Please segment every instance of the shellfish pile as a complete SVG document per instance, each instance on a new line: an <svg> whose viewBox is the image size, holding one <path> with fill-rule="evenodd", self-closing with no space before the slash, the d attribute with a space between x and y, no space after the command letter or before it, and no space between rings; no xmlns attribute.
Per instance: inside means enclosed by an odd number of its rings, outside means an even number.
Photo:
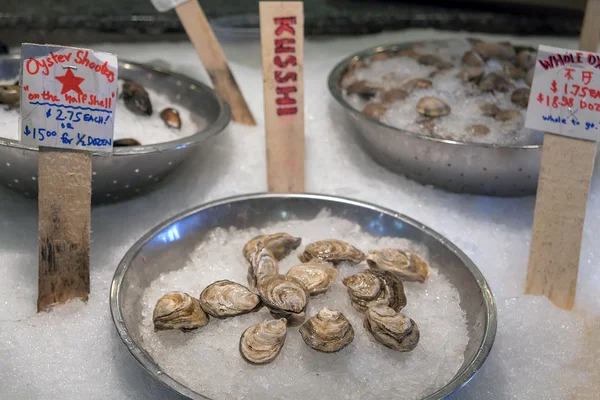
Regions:
<svg viewBox="0 0 600 400"><path fill-rule="evenodd" d="M515 47L508 43L493 43L475 39L415 44L409 49L383 51L364 59L356 59L351 63L341 83L347 101L355 108L369 117L394 127L442 139L481 143L491 143L505 145L528 144L538 144L542 137L542 133L524 128L524 122L537 54L533 50Z"/></svg>
<svg viewBox="0 0 600 400"><path fill-rule="evenodd" d="M325 306L307 319L306 309L311 297L324 295L338 278L340 269L365 262L367 268L342 279L352 305L356 311L363 314L363 325L376 341L389 348L401 352L411 352L417 345L421 336L417 323L402 312L407 303L403 281L425 283L431 273L428 263L416 253L402 249L374 249L365 253L348 243L333 238L309 243L297 256L300 263L292 267L284 274L280 273L278 263L298 248L303 240L287 233L275 233L253 237L241 250L247 265L247 286L228 280L220 280L207 286L197 298L181 292L169 292L161 297L154 308L153 319L155 331L170 330L193 331L208 325L210 317L223 319L258 311L265 307L269 312L271 317L244 329L239 340L239 352L244 360L252 364L266 364L274 360L283 349L289 328L299 326L299 332L305 344L315 350L325 353L335 353L349 345L354 339L355 329L345 315L332 305Z"/></svg>

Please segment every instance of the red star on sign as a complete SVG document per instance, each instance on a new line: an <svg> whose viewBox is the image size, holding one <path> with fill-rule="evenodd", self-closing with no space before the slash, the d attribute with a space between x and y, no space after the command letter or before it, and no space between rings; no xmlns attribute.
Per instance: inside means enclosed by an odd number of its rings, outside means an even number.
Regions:
<svg viewBox="0 0 600 400"><path fill-rule="evenodd" d="M79 86L85 79L80 77L75 76L71 69L67 69L65 75L61 76L56 76L56 80L62 83L62 87L61 94L64 94L72 90L79 94L83 94L83 93Z"/></svg>

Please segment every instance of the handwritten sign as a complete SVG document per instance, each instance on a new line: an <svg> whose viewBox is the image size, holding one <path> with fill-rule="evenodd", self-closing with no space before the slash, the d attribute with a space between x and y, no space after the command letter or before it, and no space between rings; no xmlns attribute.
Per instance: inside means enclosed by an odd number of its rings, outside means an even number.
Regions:
<svg viewBox="0 0 600 400"><path fill-rule="evenodd" d="M272 192L304 192L304 102L303 69L304 19L302 2L283 2L261 1L259 5L263 75L264 104L266 132L268 189Z"/></svg>
<svg viewBox="0 0 600 400"><path fill-rule="evenodd" d="M600 55L583 51L571 50L539 45L534 77L530 95L525 126L529 128L571 137L596 141L600 140Z"/></svg>
<svg viewBox="0 0 600 400"><path fill-rule="evenodd" d="M117 78L118 65L116 55L77 48L30 44L22 44L21 85L21 103L20 138L21 142L29 145L99 152L112 152L113 135L118 83Z"/></svg>

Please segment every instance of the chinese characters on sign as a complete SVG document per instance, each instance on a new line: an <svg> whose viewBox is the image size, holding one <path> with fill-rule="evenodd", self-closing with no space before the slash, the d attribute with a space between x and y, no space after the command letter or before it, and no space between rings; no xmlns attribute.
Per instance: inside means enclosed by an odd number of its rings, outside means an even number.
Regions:
<svg viewBox="0 0 600 400"><path fill-rule="evenodd" d="M581 51L563 49L539 45L538 56L535 67L535 72L530 95L525 126L529 128L577 138L596 141L600 139L600 56L595 54Z"/></svg>
<svg viewBox="0 0 600 400"><path fill-rule="evenodd" d="M77 48L23 44L22 48L21 105L20 137L22 143L30 145L102 152L112 152L114 122L118 83L117 78L117 59L115 55Z"/></svg>

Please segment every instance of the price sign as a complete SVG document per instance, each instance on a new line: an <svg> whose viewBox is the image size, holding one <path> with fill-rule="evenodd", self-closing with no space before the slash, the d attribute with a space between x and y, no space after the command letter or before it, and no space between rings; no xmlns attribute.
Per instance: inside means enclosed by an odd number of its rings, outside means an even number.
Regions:
<svg viewBox="0 0 600 400"><path fill-rule="evenodd" d="M571 137L595 141L600 140L600 55L583 51L563 49L549 46L540 45L530 95L525 126L529 128Z"/></svg>
<svg viewBox="0 0 600 400"><path fill-rule="evenodd" d="M22 44L20 127L20 141L28 145L100 152L112 152L113 135L118 83L117 78L118 65L116 55L85 49L47 45Z"/></svg>

